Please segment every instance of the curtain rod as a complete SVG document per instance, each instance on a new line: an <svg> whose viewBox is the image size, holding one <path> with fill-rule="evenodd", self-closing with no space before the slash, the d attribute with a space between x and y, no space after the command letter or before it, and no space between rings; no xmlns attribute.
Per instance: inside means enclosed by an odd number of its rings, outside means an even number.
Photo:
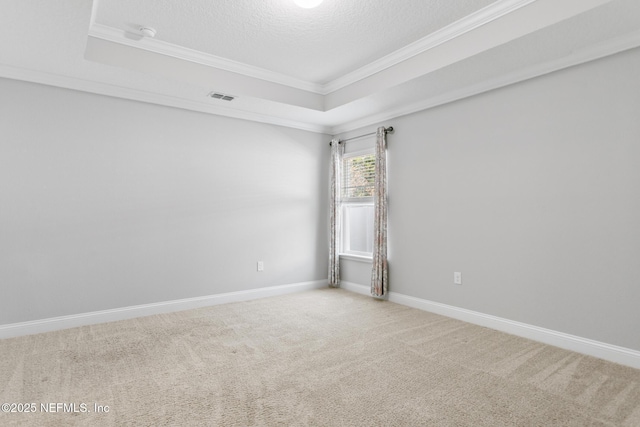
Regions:
<svg viewBox="0 0 640 427"><path fill-rule="evenodd" d="M345 142L356 139L362 138L367 136L376 135L377 131L375 132L374 132L357 136L342 140L338 140L338 144ZM385 128L385 133L393 132L394 128L391 126L387 128ZM329 142L329 146L331 146L331 142Z"/></svg>

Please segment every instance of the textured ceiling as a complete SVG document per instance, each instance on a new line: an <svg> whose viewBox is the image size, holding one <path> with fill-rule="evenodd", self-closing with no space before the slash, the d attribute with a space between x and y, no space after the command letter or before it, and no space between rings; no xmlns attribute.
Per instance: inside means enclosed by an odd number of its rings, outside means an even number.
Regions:
<svg viewBox="0 0 640 427"><path fill-rule="evenodd" d="M1 0L0 5L0 76L181 108L334 134L373 124L379 124L391 118L478 93L600 57L640 46L640 0L544 0L454 1L326 0L318 9L300 10L289 0L235 1L226 0L177 2L166 0L140 0L132 3L121 0ZM303 90L242 75L242 71L228 74L228 80L212 66L203 66L201 79L184 65L190 61L174 59L171 67L160 61L166 54L154 58L156 67L141 67L139 61L155 47L134 35L140 25L153 25L158 31L154 44L174 46L176 50L214 56L314 84L339 80L356 69L374 70L351 80L343 91L349 92L345 99L327 108L327 100L341 92L333 87L322 93ZM467 20L471 24L445 41L381 67L371 69L371 64L431 38L438 29L446 31ZM98 61L90 58L91 30L98 25L121 33L111 46L129 43L127 52L117 51L112 57L98 51ZM480 25L468 15L498 6L516 6ZM326 106L322 108L309 108L280 98L288 91ZM223 91L240 88L233 102L216 101L206 96L211 89ZM206 79L208 69L216 79ZM551 20L549 14L562 11Z"/></svg>
<svg viewBox="0 0 640 427"><path fill-rule="evenodd" d="M234 0L190 0L182 3L171 0L152 0L132 2L128 0L99 0L95 22L107 26L137 33L141 25L154 27L157 31L156 38L165 42L251 65L312 82L326 83L384 56L494 2L496 0L404 0L400 1L342 0L326 0L315 9L302 9L289 0L238 1Z"/></svg>

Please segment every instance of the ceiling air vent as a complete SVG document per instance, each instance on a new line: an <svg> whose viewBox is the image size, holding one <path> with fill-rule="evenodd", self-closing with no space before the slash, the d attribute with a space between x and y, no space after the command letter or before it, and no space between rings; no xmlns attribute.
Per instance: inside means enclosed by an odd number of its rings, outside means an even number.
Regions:
<svg viewBox="0 0 640 427"><path fill-rule="evenodd" d="M218 99L226 101L231 101L235 99L235 97L233 96L224 94L217 92L214 91L209 93L208 96L215 99Z"/></svg>

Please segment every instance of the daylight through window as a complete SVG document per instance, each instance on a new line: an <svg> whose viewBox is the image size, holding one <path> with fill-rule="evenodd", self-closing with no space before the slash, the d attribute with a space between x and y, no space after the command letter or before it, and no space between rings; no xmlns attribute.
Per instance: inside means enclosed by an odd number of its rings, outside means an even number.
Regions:
<svg viewBox="0 0 640 427"><path fill-rule="evenodd" d="M375 154L371 149L364 152L352 153L343 155L342 181L342 205L341 209L342 217L342 254L371 257L373 250L373 240L374 206L373 201L375 177Z"/></svg>

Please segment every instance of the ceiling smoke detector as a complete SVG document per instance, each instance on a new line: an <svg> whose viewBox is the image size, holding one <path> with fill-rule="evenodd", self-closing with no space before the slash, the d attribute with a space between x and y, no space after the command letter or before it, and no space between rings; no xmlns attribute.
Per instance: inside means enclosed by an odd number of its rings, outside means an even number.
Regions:
<svg viewBox="0 0 640 427"><path fill-rule="evenodd" d="M153 38L156 34L156 30L154 28L143 26L145 27L140 27L139 32L145 37Z"/></svg>

